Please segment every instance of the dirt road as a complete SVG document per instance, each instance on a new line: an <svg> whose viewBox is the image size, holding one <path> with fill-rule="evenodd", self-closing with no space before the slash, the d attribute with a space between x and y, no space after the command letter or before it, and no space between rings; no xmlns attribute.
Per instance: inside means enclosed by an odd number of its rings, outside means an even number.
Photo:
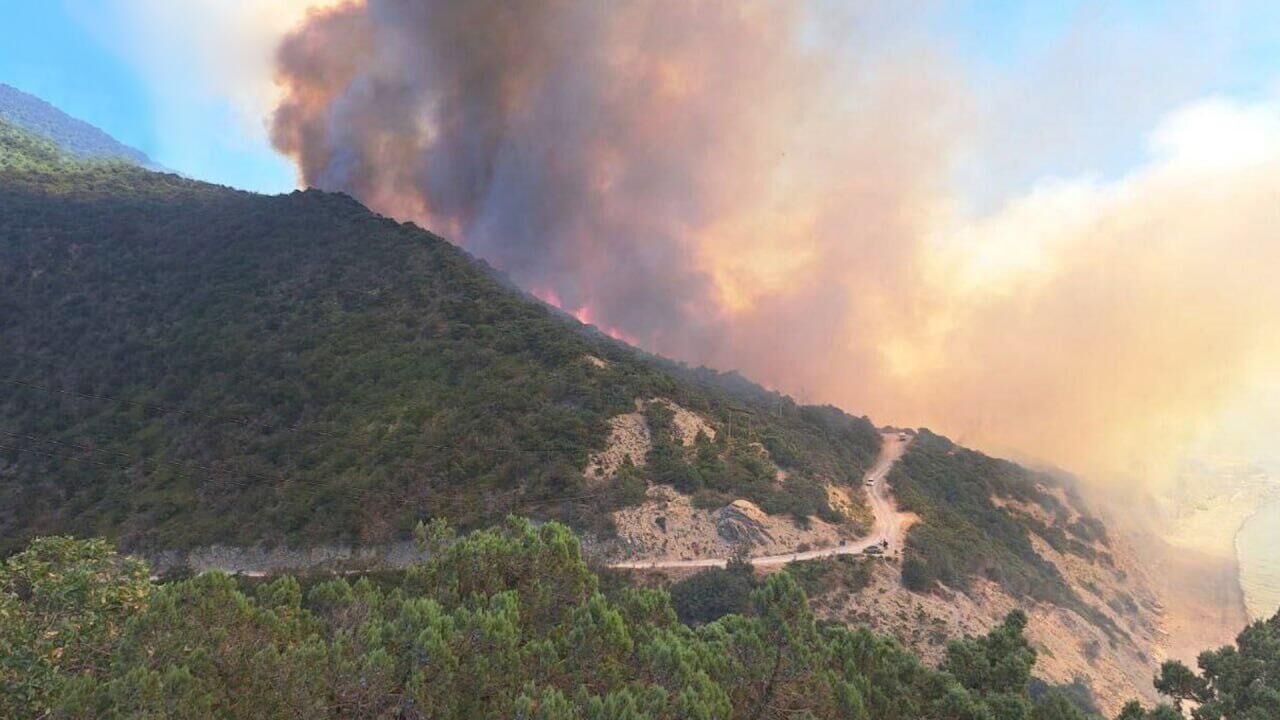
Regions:
<svg viewBox="0 0 1280 720"><path fill-rule="evenodd" d="M903 441L896 432L883 434L884 441L877 461L864 477L864 483L874 518L871 532L860 539L840 545L812 549L802 552L756 556L749 558L754 566L776 566L799 560L807 560L840 555L859 554L869 547L887 543L886 554L893 554L902 549L907 529L918 519L912 514L898 512L886 479L889 471L910 444L910 437ZM727 558L696 558L692 559L663 559L627 561L612 563L610 567L621 569L645 569L726 567Z"/></svg>
<svg viewBox="0 0 1280 720"><path fill-rule="evenodd" d="M874 518L871 533L861 538L844 544L816 548L801 552L755 556L749 558L752 564L760 567L781 566L793 561L862 553L866 548L887 543L885 553L892 556L902 548L907 530L917 519L913 514L898 512L886 479L891 467L903 455L911 439L902 440L896 432L883 434L884 441L877 461L864 477L864 486ZM727 564L727 558L709 558L636 560L613 563L609 567L621 569L663 569L723 567ZM234 570L223 568L227 572L247 577L269 577L277 571L241 568ZM339 573L350 574L361 572L352 570Z"/></svg>

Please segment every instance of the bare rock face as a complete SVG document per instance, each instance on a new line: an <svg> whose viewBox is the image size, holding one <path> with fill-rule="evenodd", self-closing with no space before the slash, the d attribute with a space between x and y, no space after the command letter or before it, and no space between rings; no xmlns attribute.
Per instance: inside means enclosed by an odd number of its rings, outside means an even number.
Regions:
<svg viewBox="0 0 1280 720"><path fill-rule="evenodd" d="M758 546L772 543L774 539L768 528L769 524L766 514L751 502L739 499L713 513L717 533L719 537L734 545Z"/></svg>
<svg viewBox="0 0 1280 720"><path fill-rule="evenodd" d="M801 528L790 515L769 516L748 500L739 499L728 505L713 509L694 507L690 496L681 494L669 485L654 485L649 488L646 502L616 511L613 515L617 538L611 560L724 558L732 555L746 544L754 555L793 553L802 545L814 547L835 545L841 540L857 537L849 526L831 524L814 517Z"/></svg>
<svg viewBox="0 0 1280 720"><path fill-rule="evenodd" d="M591 455L584 473L588 479L597 481L612 478L627 459L637 467L643 466L652 443L647 423L643 414L639 412L617 415L610 419L610 435L608 447L602 452Z"/></svg>
<svg viewBox="0 0 1280 720"><path fill-rule="evenodd" d="M613 478L627 459L636 467L644 466L652 441L644 410L650 404L657 403L665 406L673 412L673 428L683 447L691 447L700 434L714 441L717 432L704 418L667 399L656 398L648 400L635 399L636 412L610 417L610 434L607 449L591 455L584 470L585 477L590 481L601 481ZM597 364L606 362L587 355L587 361L598 367L605 367Z"/></svg>
<svg viewBox="0 0 1280 720"><path fill-rule="evenodd" d="M716 437L716 430L701 416L687 409L668 399L662 398L654 398L645 403L637 400L637 407L643 411L643 405L657 403L665 406L673 412L672 424L682 446L687 447L694 445L699 434L703 434L710 440L714 441Z"/></svg>

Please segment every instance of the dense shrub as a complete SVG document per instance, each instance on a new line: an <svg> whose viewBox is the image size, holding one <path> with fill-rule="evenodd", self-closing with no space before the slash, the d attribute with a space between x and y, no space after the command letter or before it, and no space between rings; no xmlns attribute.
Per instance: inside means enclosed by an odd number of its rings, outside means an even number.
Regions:
<svg viewBox="0 0 1280 720"><path fill-rule="evenodd" d="M607 600L579 556L577 540L565 526L510 520L502 527L453 540L438 527L431 534L432 558L391 583L341 577L301 582L286 576L249 586L216 572L158 586L148 578L145 568L116 556L101 542L42 538L0 567L0 717L369 718L541 718L559 720L731 719L976 720L1078 719L1083 716L1038 715L1027 686L1034 655L1022 635L1023 620L1016 614L986 637L953 642L941 671L924 666L891 639L816 622L803 591L788 571L761 579L737 612L692 629L679 623L665 592L619 588Z"/></svg>
<svg viewBox="0 0 1280 720"><path fill-rule="evenodd" d="M742 614L748 611L751 593L755 588L755 582L750 565L737 565L726 568L708 568L672 585L669 590L673 607L682 623L696 626L708 623L730 614Z"/></svg>
<svg viewBox="0 0 1280 720"><path fill-rule="evenodd" d="M834 592L857 593L869 586L872 578L872 564L878 561L870 557L849 555L838 555L832 557L788 563L787 569L810 597L827 595Z"/></svg>

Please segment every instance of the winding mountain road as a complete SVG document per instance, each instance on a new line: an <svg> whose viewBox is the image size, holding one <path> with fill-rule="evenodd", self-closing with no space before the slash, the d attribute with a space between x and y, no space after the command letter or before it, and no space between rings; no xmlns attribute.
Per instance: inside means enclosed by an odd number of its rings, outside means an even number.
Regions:
<svg viewBox="0 0 1280 720"><path fill-rule="evenodd" d="M875 463L865 474L863 483L874 518L871 532L861 538L838 545L820 547L801 552L754 556L749 558L752 565L760 567L781 566L791 562L843 555L857 555L873 545L883 545L886 555L893 555L903 547L907 530L919 519L914 514L899 512L887 481L887 476L894 464L904 453L911 441L910 435L905 438L896 432L882 434L883 441L880 453ZM691 569L727 566L728 558L709 557L690 559L655 559L612 562L609 567L619 569ZM219 568L224 571L247 577L269 577L275 573L267 570ZM347 570L338 574L359 574L359 570ZM214 569L206 566L204 570Z"/></svg>
<svg viewBox="0 0 1280 720"><path fill-rule="evenodd" d="M882 433L883 442L878 460L864 475L864 483L874 518L872 529L869 534L857 540L838 545L816 548L801 552L756 556L748 558L752 565L761 567L785 565L790 562L835 556L857 554L874 545L884 545L886 554L894 554L903 547L907 529L919 519L914 514L899 512L886 480L889 471L910 444L911 437L902 438L898 432ZM693 559L661 559L624 561L612 563L608 567L619 569L669 569L723 567L727 566L728 558L697 558Z"/></svg>

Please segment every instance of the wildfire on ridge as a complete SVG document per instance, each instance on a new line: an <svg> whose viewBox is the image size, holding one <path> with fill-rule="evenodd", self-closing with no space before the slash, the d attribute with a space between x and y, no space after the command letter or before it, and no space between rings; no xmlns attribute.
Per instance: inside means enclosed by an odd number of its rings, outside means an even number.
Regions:
<svg viewBox="0 0 1280 720"><path fill-rule="evenodd" d="M613 326L600 324L596 321L594 312L588 304L575 308L566 307L555 290L548 288L531 289L530 293L543 302L556 308L570 315L583 324L591 326L615 339L633 346L640 347L641 343L638 339Z"/></svg>

